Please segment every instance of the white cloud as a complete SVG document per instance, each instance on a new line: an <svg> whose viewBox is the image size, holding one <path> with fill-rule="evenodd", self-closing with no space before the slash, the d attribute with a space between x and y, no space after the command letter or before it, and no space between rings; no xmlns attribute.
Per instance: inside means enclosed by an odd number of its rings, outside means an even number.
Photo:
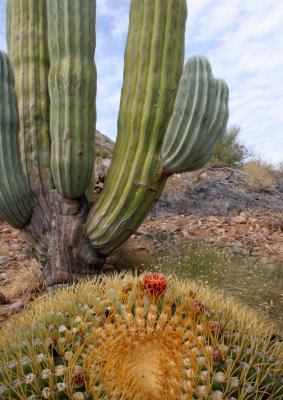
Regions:
<svg viewBox="0 0 283 400"><path fill-rule="evenodd" d="M204 0L194 2L190 0L191 5L191 21L188 25L187 36L187 53L191 54L196 52L208 55L215 75L226 80L230 89L230 123L241 125L241 139L257 153L270 160L277 161L283 160L283 115L282 111L283 99L283 27L282 23L283 13L283 3L276 0L259 0L255 1L251 0L244 1L240 0L220 0L216 2L211 0Z"/></svg>
<svg viewBox="0 0 283 400"><path fill-rule="evenodd" d="M6 10L6 1L4 0L0 0L0 49L6 51Z"/></svg>
<svg viewBox="0 0 283 400"><path fill-rule="evenodd" d="M214 75L226 80L230 89L230 124L241 125L241 139L245 144L264 157L275 162L283 160L283 32L283 2L278 0L188 0L188 18L186 36L186 57L196 54L203 54L210 60ZM98 119L98 128L104 133L114 138L116 134L116 130L123 71L123 55L127 31L130 0L97 0L97 39L96 62L98 70L98 95L97 99ZM5 48L5 0L0 0L0 45Z"/></svg>
<svg viewBox="0 0 283 400"><path fill-rule="evenodd" d="M97 0L97 17L102 16L107 18L110 26L110 34L115 38L119 38L127 33L128 25L129 1L125 0L115 1L115 3L111 0Z"/></svg>

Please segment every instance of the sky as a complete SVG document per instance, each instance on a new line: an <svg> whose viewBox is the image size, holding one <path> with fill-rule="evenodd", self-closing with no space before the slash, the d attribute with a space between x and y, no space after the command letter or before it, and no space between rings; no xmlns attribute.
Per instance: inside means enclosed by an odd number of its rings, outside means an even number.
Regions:
<svg viewBox="0 0 283 400"><path fill-rule="evenodd" d="M236 125L240 127L240 141L256 155L275 164L283 161L283 1L277 0L188 0L188 15L186 31L186 60L194 54L206 56L210 61L214 77L226 80L230 90L229 108L230 112L228 126ZM97 115L97 129L114 140L117 133L117 120L123 71L123 58L128 25L128 17L130 0L97 0L97 43L95 59L98 72ZM6 51L5 28L5 16L6 0L0 0L0 48Z"/></svg>

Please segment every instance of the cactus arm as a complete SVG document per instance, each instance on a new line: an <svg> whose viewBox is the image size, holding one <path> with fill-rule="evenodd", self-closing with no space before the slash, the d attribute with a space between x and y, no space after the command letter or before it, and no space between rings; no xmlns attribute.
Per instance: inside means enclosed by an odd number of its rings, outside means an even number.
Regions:
<svg viewBox="0 0 283 400"><path fill-rule="evenodd" d="M19 121L16 94L14 88L14 79L12 69L8 57L4 52L0 52L0 87L1 91L0 100L0 216L2 217L14 227L19 228L27 223L31 215L31 209L29 193L29 189L24 175L20 158L19 145L18 141Z"/></svg>
<svg viewBox="0 0 283 400"><path fill-rule="evenodd" d="M217 80L216 85L215 106L213 115L211 118L211 123L208 131L208 135L203 135L203 140L199 144L198 148L196 151L196 155L190 166L190 171L195 170L202 167L210 158L214 152L219 141L223 136L226 130L229 116L228 102L229 92L227 85L223 80Z"/></svg>
<svg viewBox="0 0 283 400"><path fill-rule="evenodd" d="M20 147L22 163L31 189L33 193L38 194L44 188L49 189L53 188L53 183L50 165L50 151L51 143L49 129L49 107L48 84L47 80L49 67L49 60L46 36L46 8L45 0L9 0L7 3L7 18L8 22L7 37L9 55L16 79L15 86L18 99L20 122Z"/></svg>
<svg viewBox="0 0 283 400"><path fill-rule="evenodd" d="M228 87L224 81L214 79L208 61L203 57L192 57L185 66L183 75L180 83L172 117L169 124L164 140L161 152L161 162L164 174L170 174L174 173L194 170L204 165L209 159L215 149L216 145L224 133L226 128L229 114L228 107Z"/></svg>
<svg viewBox="0 0 283 400"><path fill-rule="evenodd" d="M87 223L88 234L92 244L96 248L103 254L107 254L122 243L135 231L158 197L165 180L158 176L160 147L172 113L180 77L182 72L184 56L184 34L187 9L185 0L162 0L150 1L132 0L130 11L130 23L125 55L124 80L122 91L118 124L118 137L110 170L107 176L102 194L91 211Z"/></svg>
<svg viewBox="0 0 283 400"><path fill-rule="evenodd" d="M53 176L56 188L66 197L71 199L79 197L84 194L89 185L93 171L94 155L95 125L96 113L95 108L96 86L96 70L94 62L95 40L95 14L96 0L90 0L47 0L48 30L48 42L50 58L50 67L49 80L51 135L52 139L51 162Z"/></svg>

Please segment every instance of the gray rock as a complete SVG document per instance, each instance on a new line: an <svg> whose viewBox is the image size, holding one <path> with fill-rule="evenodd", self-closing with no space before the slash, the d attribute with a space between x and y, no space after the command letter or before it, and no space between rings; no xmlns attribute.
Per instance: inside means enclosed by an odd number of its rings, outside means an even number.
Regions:
<svg viewBox="0 0 283 400"><path fill-rule="evenodd" d="M8 279L8 275L5 273L1 273L0 276L0 281L6 281Z"/></svg>
<svg viewBox="0 0 283 400"><path fill-rule="evenodd" d="M9 246L9 247L12 252L16 252L14 251L18 252L22 251L23 246L20 244L14 244L14 243Z"/></svg>
<svg viewBox="0 0 283 400"><path fill-rule="evenodd" d="M261 257L259 261L261 266L266 266L267 265L269 261L267 257Z"/></svg>
<svg viewBox="0 0 283 400"><path fill-rule="evenodd" d="M16 255L18 256L16 258L18 261L22 261L26 260L27 256L24 252L23 254Z"/></svg>
<svg viewBox="0 0 283 400"><path fill-rule="evenodd" d="M10 261L10 257L8 256L0 256L0 265L3 265Z"/></svg>
<svg viewBox="0 0 283 400"><path fill-rule="evenodd" d="M103 158L105 159L101 159L97 160L96 164L95 173L97 179L106 176L108 170L111 163L111 159L107 158Z"/></svg>
<svg viewBox="0 0 283 400"><path fill-rule="evenodd" d="M25 304L23 302L19 301L15 303L14 303L10 306L10 310L12 314L18 313L18 312L24 308Z"/></svg>
<svg viewBox="0 0 283 400"><path fill-rule="evenodd" d="M232 249L232 250L234 254L246 257L250 256L250 251L251 253L250 249L244 248L242 244L240 245L242 246L238 245L234 246Z"/></svg>

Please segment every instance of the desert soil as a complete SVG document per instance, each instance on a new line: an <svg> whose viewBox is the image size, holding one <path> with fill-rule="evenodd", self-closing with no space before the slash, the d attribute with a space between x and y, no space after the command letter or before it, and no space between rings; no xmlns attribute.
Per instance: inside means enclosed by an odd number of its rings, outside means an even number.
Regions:
<svg viewBox="0 0 283 400"><path fill-rule="evenodd" d="M171 182L159 204L135 234L109 260L105 266L104 272L129 266L129 262L123 264L123 260L132 258L131 267L144 265L147 269L160 254L172 255L182 247L183 250L196 242L204 242L212 246L221 247L227 254L236 255L243 259L252 260L267 270L276 267L277 275L276 286L273 296L265 308L262 297L260 305L269 318L282 330L283 325L283 195L278 188L273 189L273 193L260 193L248 192L228 179L230 172L212 177L210 175L196 183L182 181L179 190L176 181ZM46 295L38 264L31 257L29 250L21 239L19 231L13 229L0 219L0 325L23 308L28 307L37 297ZM186 206L185 198L195 199L192 204L187 203L187 212L183 212ZM229 294L234 295L237 288L234 281L230 283L234 287ZM228 181L228 185L223 188L221 181ZM254 281L252 291L256 288L258 283ZM249 268L247 264L243 263L242 268ZM208 207L204 207L203 195ZM251 279L248 275L240 279ZM233 279L238 279L236 274Z"/></svg>

